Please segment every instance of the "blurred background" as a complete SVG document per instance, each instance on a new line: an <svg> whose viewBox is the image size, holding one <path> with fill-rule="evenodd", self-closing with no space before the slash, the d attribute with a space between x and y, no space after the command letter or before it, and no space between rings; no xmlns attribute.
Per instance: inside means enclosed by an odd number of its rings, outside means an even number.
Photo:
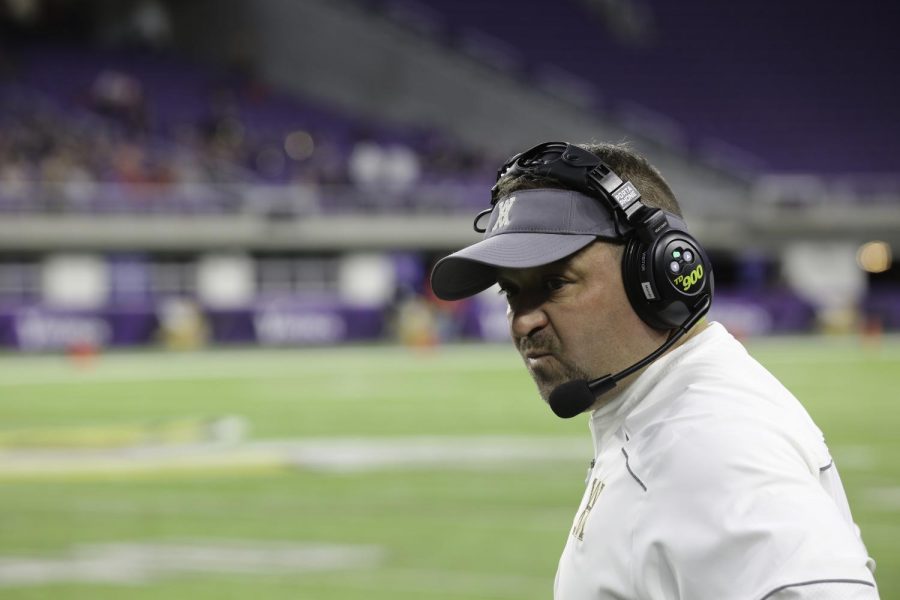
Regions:
<svg viewBox="0 0 900 600"><path fill-rule="evenodd" d="M884 598L900 597L900 485L897 390L900 378L900 163L899 8L884 2L715 3L698 0L592 0L464 2L441 0L2 0L0 9L0 496L0 595L11 598L239 598L547 598L592 452L585 422L558 422L541 404L507 340L504 299L491 290L458 304L440 302L429 291L428 274L436 259L477 239L471 219L488 204L496 170L510 155L546 140L627 142L660 169L679 198L692 231L708 248L716 269L716 297L711 313L794 391L826 433L872 555Z"/></svg>

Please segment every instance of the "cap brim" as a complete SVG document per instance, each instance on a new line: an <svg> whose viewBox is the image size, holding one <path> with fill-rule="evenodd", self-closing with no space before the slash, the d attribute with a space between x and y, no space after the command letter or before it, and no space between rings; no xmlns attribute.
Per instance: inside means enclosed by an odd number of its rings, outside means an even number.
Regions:
<svg viewBox="0 0 900 600"><path fill-rule="evenodd" d="M432 270L431 283L435 295L444 300L458 300L479 293L494 284L497 279L496 268L532 268L560 260L578 251L597 239L597 235L583 234L512 233L505 233L478 242L440 260Z"/></svg>

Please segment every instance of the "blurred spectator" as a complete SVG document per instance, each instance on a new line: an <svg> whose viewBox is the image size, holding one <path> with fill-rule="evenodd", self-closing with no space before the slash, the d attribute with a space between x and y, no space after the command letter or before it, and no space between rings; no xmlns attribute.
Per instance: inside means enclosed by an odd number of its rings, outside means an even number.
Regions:
<svg viewBox="0 0 900 600"><path fill-rule="evenodd" d="M397 194L407 191L417 182L420 174L419 160L415 153L407 147L398 144L384 145L370 139L362 139L355 144L349 156L348 168L351 181L363 191L379 194L385 192Z"/></svg>
<svg viewBox="0 0 900 600"><path fill-rule="evenodd" d="M144 97L140 80L126 73L111 69L105 69L99 73L91 88L91 100L93 108L100 114L117 120L131 130L136 131L142 131L146 125L146 114Z"/></svg>
<svg viewBox="0 0 900 600"><path fill-rule="evenodd" d="M40 178L42 185L45 208L51 212L66 212L74 208L78 209L81 204L89 200L93 192L93 176L77 158L77 154L65 147L59 147L43 159L40 165Z"/></svg>
<svg viewBox="0 0 900 600"><path fill-rule="evenodd" d="M31 164L20 155L16 153L12 153L7 157L1 150L0 155L6 157L0 164L0 197L20 200L27 198L30 187L30 182L35 178L31 174Z"/></svg>

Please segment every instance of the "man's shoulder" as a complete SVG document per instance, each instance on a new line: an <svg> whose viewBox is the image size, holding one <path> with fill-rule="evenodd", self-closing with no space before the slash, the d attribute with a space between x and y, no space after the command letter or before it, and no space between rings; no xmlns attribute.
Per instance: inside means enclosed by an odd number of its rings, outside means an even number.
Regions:
<svg viewBox="0 0 900 600"><path fill-rule="evenodd" d="M785 428L728 414L711 420L698 415L660 424L656 429L643 431L626 442L627 467L644 485L635 528L636 547L646 550L646 568L663 563L673 566L690 590L683 598L726 598L725 591L752 591L755 598L781 586L796 582L820 580L835 574L865 583L870 580L865 567L867 557L850 524L843 519L836 501L820 483L820 470L830 463L824 443L815 444Z"/></svg>
<svg viewBox="0 0 900 600"><path fill-rule="evenodd" d="M676 467L690 461L708 462L711 467L736 461L755 461L764 464L800 458L808 469L819 468L830 461L821 432L797 398L770 373L746 352L743 346L718 325L719 330L666 366L646 392L639 405L627 416L624 427L633 453L649 465L660 462L667 467Z"/></svg>
<svg viewBox="0 0 900 600"><path fill-rule="evenodd" d="M635 468L643 471L648 482L659 481L665 485L682 485L686 482L713 488L736 484L757 485L779 477L803 477L816 474L832 460L820 431L793 397L774 398L751 388L726 389L715 392L701 384L686 386L681 392L659 404L656 410L626 420L627 450Z"/></svg>
<svg viewBox="0 0 900 600"><path fill-rule="evenodd" d="M691 590L684 598L726 598L724 590L757 590L756 598L783 585L832 577L851 577L865 584L871 580L865 568L867 557L851 525L841 516L840 501L821 485L821 471L832 463L823 440L812 431L786 417L779 422L777 412L759 415L733 408L713 410L703 401L693 402L689 394L685 396L686 406L632 433L626 443L627 467L644 485L636 528L637 546L648 549L646 566L663 562L675 566Z"/></svg>

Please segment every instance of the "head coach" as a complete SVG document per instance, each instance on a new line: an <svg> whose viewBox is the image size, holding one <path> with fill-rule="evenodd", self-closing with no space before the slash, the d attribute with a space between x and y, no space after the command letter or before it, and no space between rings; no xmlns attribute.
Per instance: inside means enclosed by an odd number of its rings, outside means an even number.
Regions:
<svg viewBox="0 0 900 600"><path fill-rule="evenodd" d="M873 566L851 516L839 475L821 433L799 401L745 351L721 324L704 320L713 296L713 269L701 244L688 232L675 197L657 170L638 154L618 145L576 145L551 141L516 155L500 169L489 207L474 222L484 239L437 262L431 277L435 295L449 301L470 296L497 284L507 298L510 335L541 395L560 418L588 412L595 453L584 494L569 531L556 576L553 596L558 600L643 599L666 600L849 600L878 598Z"/></svg>

